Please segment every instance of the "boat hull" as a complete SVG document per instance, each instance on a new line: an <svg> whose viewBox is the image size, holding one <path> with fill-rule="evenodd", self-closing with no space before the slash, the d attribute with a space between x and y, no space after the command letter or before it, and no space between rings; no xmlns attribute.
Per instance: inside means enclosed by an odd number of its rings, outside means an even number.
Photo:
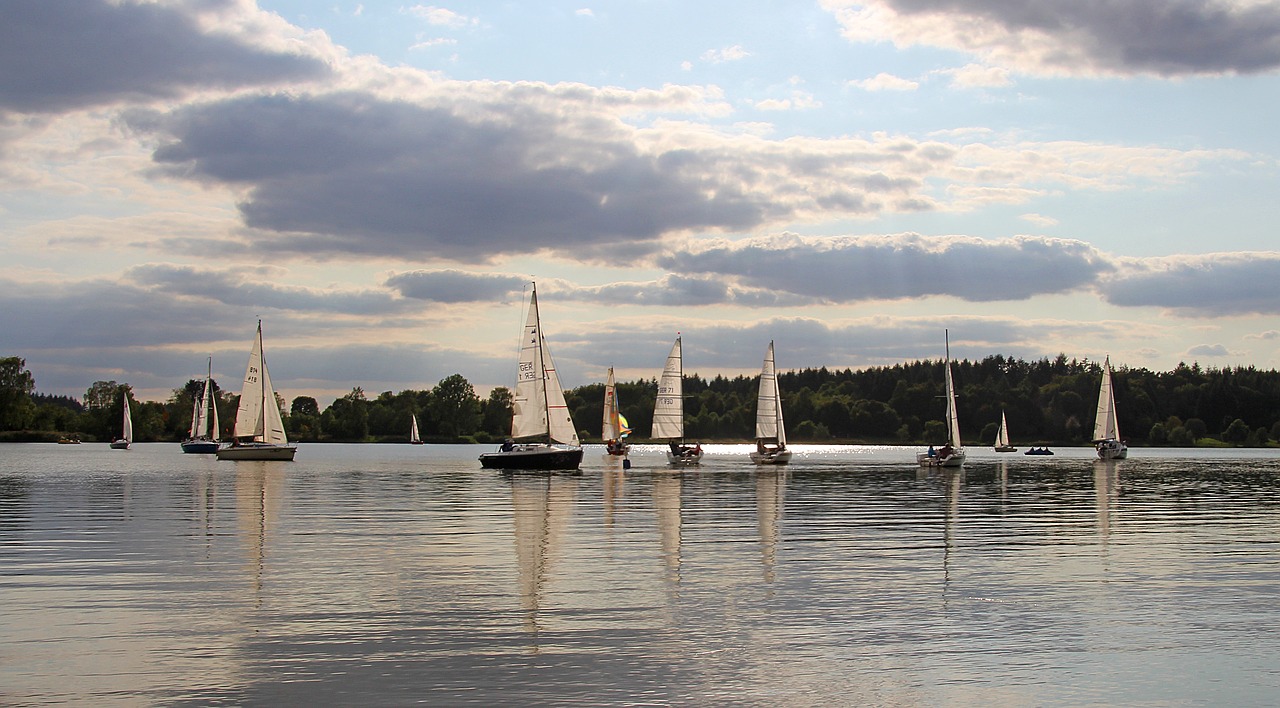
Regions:
<svg viewBox="0 0 1280 708"><path fill-rule="evenodd" d="M1128 447L1118 440L1107 440L1096 443L1096 451L1099 459L1106 460L1122 460L1127 458Z"/></svg>
<svg viewBox="0 0 1280 708"><path fill-rule="evenodd" d="M115 440L110 443L110 449L129 449L130 445L129 441L121 439L122 440Z"/></svg>
<svg viewBox="0 0 1280 708"><path fill-rule="evenodd" d="M189 439L181 442L181 448L183 453L196 454L212 454L216 453L220 445L218 441L203 439Z"/></svg>
<svg viewBox="0 0 1280 708"><path fill-rule="evenodd" d="M1017 452L1017 448L1012 446L998 446L994 448L994 452Z"/></svg>
<svg viewBox="0 0 1280 708"><path fill-rule="evenodd" d="M764 452L757 451L750 453L750 458L753 463L760 465L778 465L790 463L792 452L786 449L781 450L771 450Z"/></svg>
<svg viewBox="0 0 1280 708"><path fill-rule="evenodd" d="M917 460L918 464L923 467L932 467L951 468L964 466L965 458L965 454L962 450L958 450L945 457L934 455L929 455L927 452L917 453Z"/></svg>
<svg viewBox="0 0 1280 708"><path fill-rule="evenodd" d="M266 461L293 461L297 448L293 445L276 445L257 443L249 444L235 444L218 448L216 452L217 460Z"/></svg>
<svg viewBox="0 0 1280 708"><path fill-rule="evenodd" d="M1055 453L1047 448L1032 448L1025 452L1024 455L1033 456L1053 456Z"/></svg>
<svg viewBox="0 0 1280 708"><path fill-rule="evenodd" d="M509 450L501 450L480 455L479 459L483 468L510 470L575 470L579 468L583 455L583 448L554 447L547 445L521 445Z"/></svg>

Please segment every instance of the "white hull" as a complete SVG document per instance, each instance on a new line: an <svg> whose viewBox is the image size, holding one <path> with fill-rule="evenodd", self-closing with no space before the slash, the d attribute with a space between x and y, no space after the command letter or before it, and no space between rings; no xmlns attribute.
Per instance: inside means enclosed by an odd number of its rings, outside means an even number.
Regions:
<svg viewBox="0 0 1280 708"><path fill-rule="evenodd" d="M761 465L777 465L786 464L791 460L792 454L791 450L784 449L782 450L775 450L762 453L758 451L750 453L750 457L753 463Z"/></svg>
<svg viewBox="0 0 1280 708"><path fill-rule="evenodd" d="M1114 440L1099 441L1095 446L1099 459L1106 460L1122 460L1127 458L1128 449L1124 443Z"/></svg>
<svg viewBox="0 0 1280 708"><path fill-rule="evenodd" d="M951 468L963 466L965 459L965 454L963 450L956 450L946 457L941 457L935 454L931 456L926 452L917 454L917 461L920 466L925 467L934 467Z"/></svg>
<svg viewBox="0 0 1280 708"><path fill-rule="evenodd" d="M248 443L246 444L235 444L219 448L216 453L216 460L267 461L293 461L297 448L293 445L278 445L262 443Z"/></svg>

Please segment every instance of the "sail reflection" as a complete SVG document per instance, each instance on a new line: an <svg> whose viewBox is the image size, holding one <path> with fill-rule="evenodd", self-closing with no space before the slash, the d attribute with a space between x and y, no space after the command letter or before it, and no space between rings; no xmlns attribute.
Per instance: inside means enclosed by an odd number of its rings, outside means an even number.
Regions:
<svg viewBox="0 0 1280 708"><path fill-rule="evenodd" d="M773 583L775 576L774 571L777 559L777 551L780 540L780 523L783 512L787 473L785 469L776 468L768 470L759 470L756 474L756 501L761 554L765 583Z"/></svg>
<svg viewBox="0 0 1280 708"><path fill-rule="evenodd" d="M659 532L661 550L668 582L678 586L681 572L682 514L681 504L682 484L682 477L680 473L661 473L654 476L652 494Z"/></svg>
<svg viewBox="0 0 1280 708"><path fill-rule="evenodd" d="M1111 516L1117 505L1119 490L1118 464L1113 460L1095 460L1093 464L1097 526L1099 535L1104 544L1107 540L1110 532L1111 522Z"/></svg>
<svg viewBox="0 0 1280 708"><path fill-rule="evenodd" d="M235 471L237 522L239 535L247 553L247 567L255 597L255 604L260 606L267 550L267 532L279 516L281 493L283 485L283 472L277 465L267 462L237 461Z"/></svg>
<svg viewBox="0 0 1280 708"><path fill-rule="evenodd" d="M576 500L579 478L575 475L517 475L510 475L518 575L518 590L524 631L536 636L542 628L539 614L552 572L552 566L562 551L564 540Z"/></svg>

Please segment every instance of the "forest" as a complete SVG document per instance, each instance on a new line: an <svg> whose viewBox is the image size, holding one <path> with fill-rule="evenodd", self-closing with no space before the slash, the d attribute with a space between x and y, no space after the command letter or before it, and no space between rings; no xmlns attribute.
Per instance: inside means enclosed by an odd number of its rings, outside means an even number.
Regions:
<svg viewBox="0 0 1280 708"><path fill-rule="evenodd" d="M1114 375L1120 430L1131 446L1268 446L1280 439L1280 372L1245 367L1211 368L1181 364L1169 372L1155 372L1142 368L1117 368ZM927 444L945 439L942 360L927 360L860 370L805 369L778 373L789 440L796 442L892 444ZM977 361L952 361L962 437L967 445L991 445L1003 411L1015 445L1086 445L1091 439L1102 363L1059 356L1029 362L994 354ZM411 415L417 416L424 440L431 442L489 442L503 439L510 429L511 390L498 386L483 400L462 375L453 373L430 390L387 391L370 397L359 386L321 410L316 399L302 395L287 403L278 399L292 440L324 442L402 442L407 440ZM135 401L128 383L96 381L81 399L40 394L23 358L0 358L0 441L51 441L68 435L86 441L106 441L119 429L123 396L129 396L136 441L181 441L188 433L193 402L204 382L193 379L173 391L168 401ZM686 438L706 442L750 441L753 431L758 376L704 378L695 374L684 377ZM617 396L633 430L632 441L643 441L650 428L657 381L638 380L617 384ZM600 441L603 382L566 390L566 400L584 443ZM232 430L239 395L217 388L218 411L225 436Z"/></svg>

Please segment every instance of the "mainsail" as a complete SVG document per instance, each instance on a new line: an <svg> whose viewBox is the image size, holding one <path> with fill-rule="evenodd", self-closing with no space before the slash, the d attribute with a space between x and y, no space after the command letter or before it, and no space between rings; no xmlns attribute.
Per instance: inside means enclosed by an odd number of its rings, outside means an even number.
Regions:
<svg viewBox="0 0 1280 708"><path fill-rule="evenodd" d="M656 439L661 438L682 439L684 434L682 379L682 346L681 339L678 335L668 356L659 383L655 404L651 437Z"/></svg>
<svg viewBox="0 0 1280 708"><path fill-rule="evenodd" d="M771 340L764 360L760 379L757 404L756 427L756 439L761 440L777 440L779 446L785 447L785 428L779 395L774 356L774 342Z"/></svg>
<svg viewBox="0 0 1280 708"><path fill-rule="evenodd" d="M1111 440L1119 440L1118 422L1115 403L1111 372L1108 355L1104 362L1093 436L1094 441Z"/></svg>
<svg viewBox="0 0 1280 708"><path fill-rule="evenodd" d="M243 383L241 397L236 419L234 434L236 438L251 438L255 441L276 445L284 445L288 442L279 408L267 369L263 352L261 321L259 321L256 338L252 347Z"/></svg>
<svg viewBox="0 0 1280 708"><path fill-rule="evenodd" d="M535 288L531 295L529 311L523 334L520 352L516 387L513 398L512 438L519 439L547 435L552 441L577 446L579 442L548 346L541 330Z"/></svg>

